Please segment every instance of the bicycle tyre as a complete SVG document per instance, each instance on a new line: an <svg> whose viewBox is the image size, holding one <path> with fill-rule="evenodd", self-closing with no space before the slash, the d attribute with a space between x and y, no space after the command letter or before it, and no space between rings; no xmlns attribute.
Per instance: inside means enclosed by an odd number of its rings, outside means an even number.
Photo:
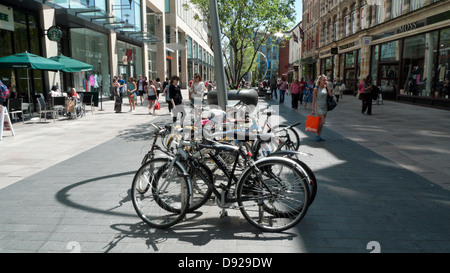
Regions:
<svg viewBox="0 0 450 273"><path fill-rule="evenodd" d="M189 174L192 187L192 202L189 207L188 212L192 212L196 210L205 204L211 197L212 191L208 185L199 177L197 179L197 173L189 170ZM199 162L199 169L201 169L202 174L208 178L208 180L214 183L214 179L213 174L209 167L206 164Z"/></svg>
<svg viewBox="0 0 450 273"><path fill-rule="evenodd" d="M293 150L298 151L298 150L300 146L300 137L297 131L293 127L289 127L288 125L281 124L277 126L274 126L269 132L271 131L273 133L282 140L285 141L287 137L286 138L286 133L289 133L289 138L290 136L291 143L293 146L292 148L288 146L286 150ZM283 129L286 128L286 130Z"/></svg>
<svg viewBox="0 0 450 273"><path fill-rule="evenodd" d="M131 197L134 209L140 218L151 227L164 229L174 225L180 221L185 215L189 208L189 201L192 191L188 175L184 171L182 167L178 164L174 164L174 169L176 172L176 178L171 181L163 181L165 174L170 163L171 158L155 158L148 161L138 169L133 179L131 191ZM162 185L165 187L163 191Z"/></svg>
<svg viewBox="0 0 450 273"><path fill-rule="evenodd" d="M310 194L310 201L309 205L311 205L315 199L317 192L317 179L314 173L308 165L296 157L296 153L292 151L278 151L268 156L276 156L287 157L293 160L303 168L309 178L309 184L308 182Z"/></svg>
<svg viewBox="0 0 450 273"><path fill-rule="evenodd" d="M308 207L310 195L308 186L302 177L304 174L298 169L299 165L292 160L280 157L273 157L269 158L264 158L255 162L255 166L261 172L259 177L251 167L246 169L239 180L237 188L237 198L239 207L244 217L248 222L262 231L273 232L280 232L291 228L300 222L306 214ZM283 176L278 175L275 178L270 170L274 168L281 168ZM287 175L297 177L297 179L290 179ZM260 181L262 176L265 181Z"/></svg>

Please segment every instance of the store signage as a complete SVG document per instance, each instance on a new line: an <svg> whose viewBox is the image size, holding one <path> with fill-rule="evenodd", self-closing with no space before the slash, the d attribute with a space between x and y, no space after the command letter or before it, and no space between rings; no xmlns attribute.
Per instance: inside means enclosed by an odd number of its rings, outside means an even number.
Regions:
<svg viewBox="0 0 450 273"><path fill-rule="evenodd" d="M5 5L0 5L0 29L2 29L10 31L14 31L14 27L13 10L11 7L3 6Z"/></svg>
<svg viewBox="0 0 450 273"><path fill-rule="evenodd" d="M325 50L327 51L323 51L318 54L321 56L323 56L331 53L331 50Z"/></svg>
<svg viewBox="0 0 450 273"><path fill-rule="evenodd" d="M417 22L411 22L413 23L406 24L399 27L396 31L396 33L401 33L412 30L416 29L418 25Z"/></svg>
<svg viewBox="0 0 450 273"><path fill-rule="evenodd" d="M343 50L349 48L359 45L359 42L357 41L355 41L341 46L339 46L339 50Z"/></svg>
<svg viewBox="0 0 450 273"><path fill-rule="evenodd" d="M59 41L61 39L62 35L62 31L59 27L55 26L51 26L47 31L47 36L50 41Z"/></svg>

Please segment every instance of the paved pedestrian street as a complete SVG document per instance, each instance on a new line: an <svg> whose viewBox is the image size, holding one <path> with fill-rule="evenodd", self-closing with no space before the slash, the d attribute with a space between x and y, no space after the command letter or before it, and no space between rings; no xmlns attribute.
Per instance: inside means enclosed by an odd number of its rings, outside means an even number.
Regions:
<svg viewBox="0 0 450 273"><path fill-rule="evenodd" d="M373 252L390 253L444 253L450 251L450 138L450 111L385 101L383 105L373 105L373 116L361 115L359 99L346 95L328 115L322 136L326 141L317 142L312 133L304 132L306 116L311 112L300 106L298 110L290 109L290 96L280 108L280 119L284 122L302 122L297 128L301 138L300 151L311 154L301 157L315 173L318 183L317 197L304 218L296 227L281 233L264 233L253 227L244 219L239 210L229 210L226 219L219 218L220 209L211 201L194 213L189 213L186 220L166 230L150 229L136 214L129 196L132 179L151 143L151 122L162 124L171 123L171 118L164 103L156 116L149 115L146 107L138 105L135 113L114 114L112 101L103 102L104 111L95 111L78 120L14 123L16 136L6 133L0 144L2 170L0 174L0 253L25 252L185 253L365 253ZM260 99L260 104L278 105L276 101Z"/></svg>

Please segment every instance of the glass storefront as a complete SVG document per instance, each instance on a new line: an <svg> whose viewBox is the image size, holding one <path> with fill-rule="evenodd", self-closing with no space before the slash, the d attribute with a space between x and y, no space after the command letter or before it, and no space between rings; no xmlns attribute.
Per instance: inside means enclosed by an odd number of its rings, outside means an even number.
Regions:
<svg viewBox="0 0 450 273"><path fill-rule="evenodd" d="M122 78L127 80L130 76L136 79L139 75L143 75L143 59L142 48L122 41L117 41L117 49L116 51L118 56L119 72L122 76Z"/></svg>
<svg viewBox="0 0 450 273"><path fill-rule="evenodd" d="M40 44L38 16L27 12L16 9L13 9L14 31L4 29L0 29L0 57L8 56L14 54L22 53L26 51L33 54L41 55ZM18 96L23 98L25 102L28 101L28 88L27 73L26 69L0 69L0 78L4 84L11 87L11 89L18 92ZM29 86L31 93L40 93L47 94L46 88L43 81L43 71L39 70L30 70L29 75Z"/></svg>
<svg viewBox="0 0 450 273"><path fill-rule="evenodd" d="M373 46L371 49L371 73L381 86L382 93L389 92L397 96L410 96L418 98L439 99L449 99L450 87L449 81L450 73L449 67L450 63L450 28L445 28L411 36L401 39Z"/></svg>
<svg viewBox="0 0 450 273"><path fill-rule="evenodd" d="M98 92L101 90L101 96L110 96L110 80L108 45L108 35L85 28L72 28L70 31L71 49L72 47L71 57L75 59L89 64L93 66L95 70L83 72L77 72L73 74L74 83L74 87L77 91Z"/></svg>
<svg viewBox="0 0 450 273"><path fill-rule="evenodd" d="M320 74L322 74L326 75L328 80L331 81L335 80L334 79L334 70L333 72L334 66L334 57L332 56L330 57L329 57L321 59L320 66Z"/></svg>
<svg viewBox="0 0 450 273"><path fill-rule="evenodd" d="M356 50L344 53L339 55L339 72L340 78L342 78L346 86L346 90L352 94L356 92L357 86L359 82L359 75L360 71L359 64L359 59L360 57L359 50Z"/></svg>

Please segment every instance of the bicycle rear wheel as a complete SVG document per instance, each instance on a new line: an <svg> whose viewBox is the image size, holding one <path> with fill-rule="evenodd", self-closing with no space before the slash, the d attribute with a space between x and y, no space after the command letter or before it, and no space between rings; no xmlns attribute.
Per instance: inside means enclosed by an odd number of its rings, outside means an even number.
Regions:
<svg viewBox="0 0 450 273"><path fill-rule="evenodd" d="M281 124L278 126L274 126L272 129L272 133L273 133L278 137L279 137L281 142L282 142L281 150L291 150L298 151L300 144L300 137L297 131L292 127L288 127L288 125L285 125Z"/></svg>
<svg viewBox="0 0 450 273"><path fill-rule="evenodd" d="M290 159L277 157L267 158L256 161L255 165L258 171L249 168L242 174L237 187L237 198L240 210L246 220L251 224L263 231L278 232L288 229L296 225L306 214L308 208L310 196L308 185L303 171L299 170L300 166Z"/></svg>
<svg viewBox="0 0 450 273"><path fill-rule="evenodd" d="M192 196L189 178L184 173L183 169L177 164L170 168L170 158L155 158L148 161L139 168L133 179L131 193L131 197L134 208L139 217L147 224L152 227L159 228L167 228L179 222L187 212L189 208L189 201L191 194Z"/></svg>

